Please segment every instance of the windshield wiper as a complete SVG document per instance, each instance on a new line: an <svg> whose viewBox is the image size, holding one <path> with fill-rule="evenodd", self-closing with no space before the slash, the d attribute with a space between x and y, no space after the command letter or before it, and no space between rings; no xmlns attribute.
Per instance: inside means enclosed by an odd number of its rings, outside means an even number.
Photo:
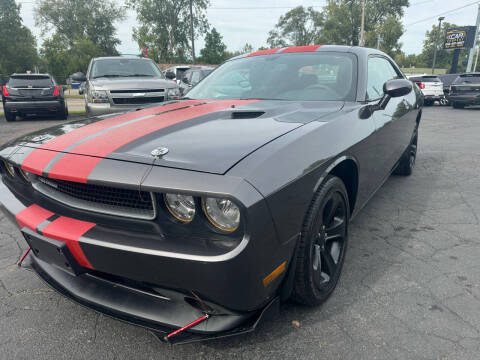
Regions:
<svg viewBox="0 0 480 360"><path fill-rule="evenodd" d="M131 74L127 75L124 76L128 77L153 77L153 75L143 74Z"/></svg>

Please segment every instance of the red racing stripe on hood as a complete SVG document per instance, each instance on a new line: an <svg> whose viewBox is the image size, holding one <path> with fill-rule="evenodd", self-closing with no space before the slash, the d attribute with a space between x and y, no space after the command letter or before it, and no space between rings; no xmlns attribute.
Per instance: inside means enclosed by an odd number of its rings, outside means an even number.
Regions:
<svg viewBox="0 0 480 360"><path fill-rule="evenodd" d="M16 216L16 220L19 225L20 229L26 227L36 232L37 227L43 222L55 214L35 204L34 204L19 212Z"/></svg>
<svg viewBox="0 0 480 360"><path fill-rule="evenodd" d="M182 107L195 105L202 102L195 100L188 100L179 102L128 113L95 122L81 127L59 136L41 145L29 154L22 163L21 167L25 170L41 176L43 170L55 157L59 151L64 151L76 143L90 136L114 126L119 125L143 116L152 115L159 112L171 111Z"/></svg>
<svg viewBox="0 0 480 360"><path fill-rule="evenodd" d="M80 246L79 238L95 226L97 224L66 217L59 217L45 227L42 231L43 235L49 238L63 242L66 244L72 255L81 266L88 268L93 269L92 265L86 257Z"/></svg>
<svg viewBox="0 0 480 360"><path fill-rule="evenodd" d="M228 109L233 106L238 106L245 105L259 100L222 100L206 104L178 110L178 111L166 113L117 128L93 138L83 143L71 150L71 153L65 155L54 165L49 173L49 177L57 179L85 183L90 173L100 161L108 155L123 146L151 133L188 120L215 112Z"/></svg>

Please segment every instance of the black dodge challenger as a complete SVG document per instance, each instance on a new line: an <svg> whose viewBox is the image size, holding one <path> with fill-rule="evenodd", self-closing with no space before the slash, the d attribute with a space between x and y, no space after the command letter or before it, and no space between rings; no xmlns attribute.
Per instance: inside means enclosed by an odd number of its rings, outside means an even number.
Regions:
<svg viewBox="0 0 480 360"><path fill-rule="evenodd" d="M190 91L187 98L108 117L83 119L31 134L0 147L0 208L18 225L31 250L23 262L60 293L95 310L150 329L171 342L184 342L237 334L251 330L278 306L280 300L290 298L310 306L325 302L338 283L347 248L349 222L391 174L410 175L415 162L418 130L424 100L419 89L406 79L396 64L385 53L365 48L327 45L293 47L255 52L227 61Z"/></svg>

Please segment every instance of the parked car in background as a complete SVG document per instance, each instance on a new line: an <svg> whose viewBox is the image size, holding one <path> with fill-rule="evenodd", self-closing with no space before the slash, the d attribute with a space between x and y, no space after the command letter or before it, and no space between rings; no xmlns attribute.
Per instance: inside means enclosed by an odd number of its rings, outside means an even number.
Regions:
<svg viewBox="0 0 480 360"><path fill-rule="evenodd" d="M214 67L202 66L194 66L185 72L179 83L180 91L182 95L186 93L189 89L193 87L214 70Z"/></svg>
<svg viewBox="0 0 480 360"><path fill-rule="evenodd" d="M185 65L183 66L174 66L167 69L164 72L165 77L170 80L174 81L178 84L179 84L181 79L182 79L184 74L190 67Z"/></svg>
<svg viewBox="0 0 480 360"><path fill-rule="evenodd" d="M424 97L386 53L362 47L308 45L254 52L228 60L191 90L188 98L108 118L80 119L68 125L42 130L0 147L0 210L16 223L32 250L24 260L49 284L64 295L98 311L155 330L161 339L172 342L195 341L250 332L288 297L311 307L325 302L337 287L347 251L350 222L392 173L407 176L413 172ZM416 181L397 183L407 191ZM232 73L241 81L232 82Z"/></svg>
<svg viewBox="0 0 480 360"><path fill-rule="evenodd" d="M118 57L102 57L92 59L87 70L87 74L77 73L72 75L73 80L84 82L85 107L88 116L127 111L155 103L159 103L179 98L179 86L166 79L155 62L148 58L116 56Z"/></svg>
<svg viewBox="0 0 480 360"><path fill-rule="evenodd" d="M463 108L469 105L480 105L480 73L468 73L462 74L457 77L452 84L450 89L450 93L448 98L454 108Z"/></svg>
<svg viewBox="0 0 480 360"><path fill-rule="evenodd" d="M59 119L67 119L68 115L68 109L64 95L64 87L57 84L53 77L48 74L34 74L27 73L23 74L15 74L11 75L6 83L2 88L2 100L5 117L8 122L15 121L16 116L39 115L53 115Z"/></svg>
<svg viewBox="0 0 480 360"><path fill-rule="evenodd" d="M79 95L83 95L85 91L85 82L81 82L79 87L78 88Z"/></svg>
<svg viewBox="0 0 480 360"><path fill-rule="evenodd" d="M412 81L416 83L421 90L424 95L424 105L429 106L433 105L435 101L439 101L441 103L445 103L445 98L443 90L443 84L441 80L435 75L423 75L421 76L415 76L408 78Z"/></svg>
<svg viewBox="0 0 480 360"><path fill-rule="evenodd" d="M449 103L448 98L450 91L450 87L453 82L459 75L460 74L441 74L443 75L438 75L438 78L442 81L443 85L443 90L445 98L446 96L447 102L448 103Z"/></svg>

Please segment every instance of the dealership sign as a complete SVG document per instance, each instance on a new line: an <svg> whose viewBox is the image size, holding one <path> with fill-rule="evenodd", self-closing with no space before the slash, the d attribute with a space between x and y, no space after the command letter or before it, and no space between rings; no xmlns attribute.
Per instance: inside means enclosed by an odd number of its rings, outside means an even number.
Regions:
<svg viewBox="0 0 480 360"><path fill-rule="evenodd" d="M444 43L444 49L455 49L472 48L474 45L476 26L467 26L458 28L450 29L446 31Z"/></svg>

